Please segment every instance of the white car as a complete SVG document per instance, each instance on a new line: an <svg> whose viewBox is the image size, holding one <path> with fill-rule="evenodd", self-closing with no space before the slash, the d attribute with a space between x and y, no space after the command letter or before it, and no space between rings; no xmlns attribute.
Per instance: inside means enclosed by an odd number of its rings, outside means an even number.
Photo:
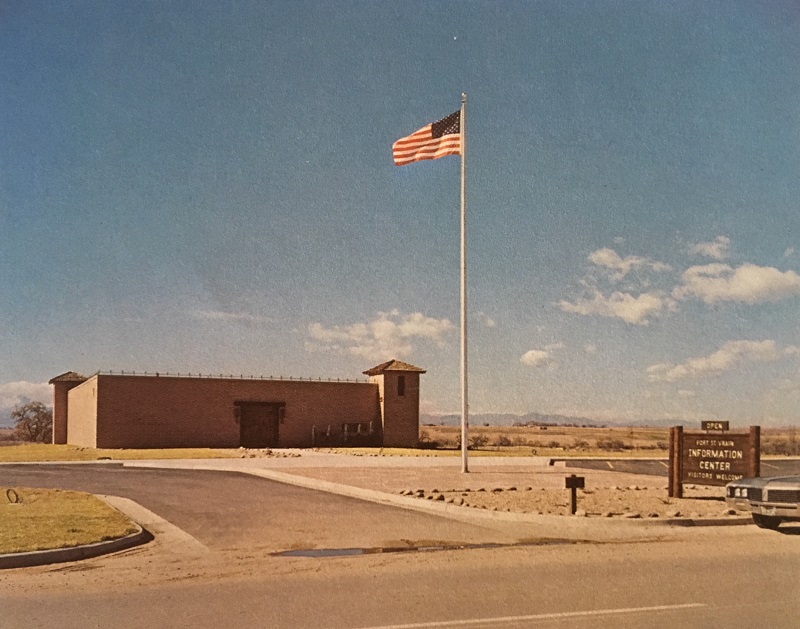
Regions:
<svg viewBox="0 0 800 629"><path fill-rule="evenodd" d="M726 502L734 508L751 511L754 523L761 528L777 529L782 521L800 521L800 476L786 476L767 478L745 478L726 484Z"/></svg>

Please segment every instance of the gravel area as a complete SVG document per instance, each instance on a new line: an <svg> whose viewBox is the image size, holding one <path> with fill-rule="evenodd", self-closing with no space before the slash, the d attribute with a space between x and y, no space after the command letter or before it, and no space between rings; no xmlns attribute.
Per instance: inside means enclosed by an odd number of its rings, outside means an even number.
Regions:
<svg viewBox="0 0 800 629"><path fill-rule="evenodd" d="M685 488L685 499L669 498L665 486L626 486L597 487L577 491L577 507L576 516L593 517L641 518L679 518L683 517L695 519L729 517L746 514L728 508L719 487L690 486ZM549 515L571 515L569 490L528 486L506 486L500 487L422 489L405 489L398 493L424 500L433 500L470 508Z"/></svg>

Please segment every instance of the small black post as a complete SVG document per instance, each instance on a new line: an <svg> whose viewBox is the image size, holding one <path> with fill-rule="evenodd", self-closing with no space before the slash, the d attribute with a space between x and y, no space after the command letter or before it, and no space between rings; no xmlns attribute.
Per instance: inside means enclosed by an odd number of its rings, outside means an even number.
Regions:
<svg viewBox="0 0 800 629"><path fill-rule="evenodd" d="M585 478L576 476L575 473L565 478L565 484L566 488L570 489L571 493L570 513L573 515L577 512L577 489L585 487Z"/></svg>

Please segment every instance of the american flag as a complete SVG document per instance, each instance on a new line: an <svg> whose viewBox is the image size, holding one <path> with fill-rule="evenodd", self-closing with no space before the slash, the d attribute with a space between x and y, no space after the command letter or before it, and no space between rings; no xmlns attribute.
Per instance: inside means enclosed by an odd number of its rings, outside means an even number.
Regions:
<svg viewBox="0 0 800 629"><path fill-rule="evenodd" d="M461 155L460 118L461 111L457 111L452 114L436 122L429 124L410 135L396 141L393 145L393 152L394 162L398 166L429 159L436 159L448 155Z"/></svg>

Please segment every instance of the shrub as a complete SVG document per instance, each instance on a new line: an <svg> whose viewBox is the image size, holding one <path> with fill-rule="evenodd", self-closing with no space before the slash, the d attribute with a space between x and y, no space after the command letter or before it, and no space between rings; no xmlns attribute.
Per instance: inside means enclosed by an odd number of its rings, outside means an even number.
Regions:
<svg viewBox="0 0 800 629"><path fill-rule="evenodd" d="M475 434L470 436L469 441L469 446L472 448L479 448L485 446L488 442L488 437L483 434Z"/></svg>
<svg viewBox="0 0 800 629"><path fill-rule="evenodd" d="M603 450L620 451L625 449L626 447L623 441L619 439L608 438L606 439L600 439L596 441L596 448Z"/></svg>
<svg viewBox="0 0 800 629"><path fill-rule="evenodd" d="M798 452L798 444L795 440L783 438L773 438L761 442L761 452L764 454L788 456L791 455L796 455Z"/></svg>

